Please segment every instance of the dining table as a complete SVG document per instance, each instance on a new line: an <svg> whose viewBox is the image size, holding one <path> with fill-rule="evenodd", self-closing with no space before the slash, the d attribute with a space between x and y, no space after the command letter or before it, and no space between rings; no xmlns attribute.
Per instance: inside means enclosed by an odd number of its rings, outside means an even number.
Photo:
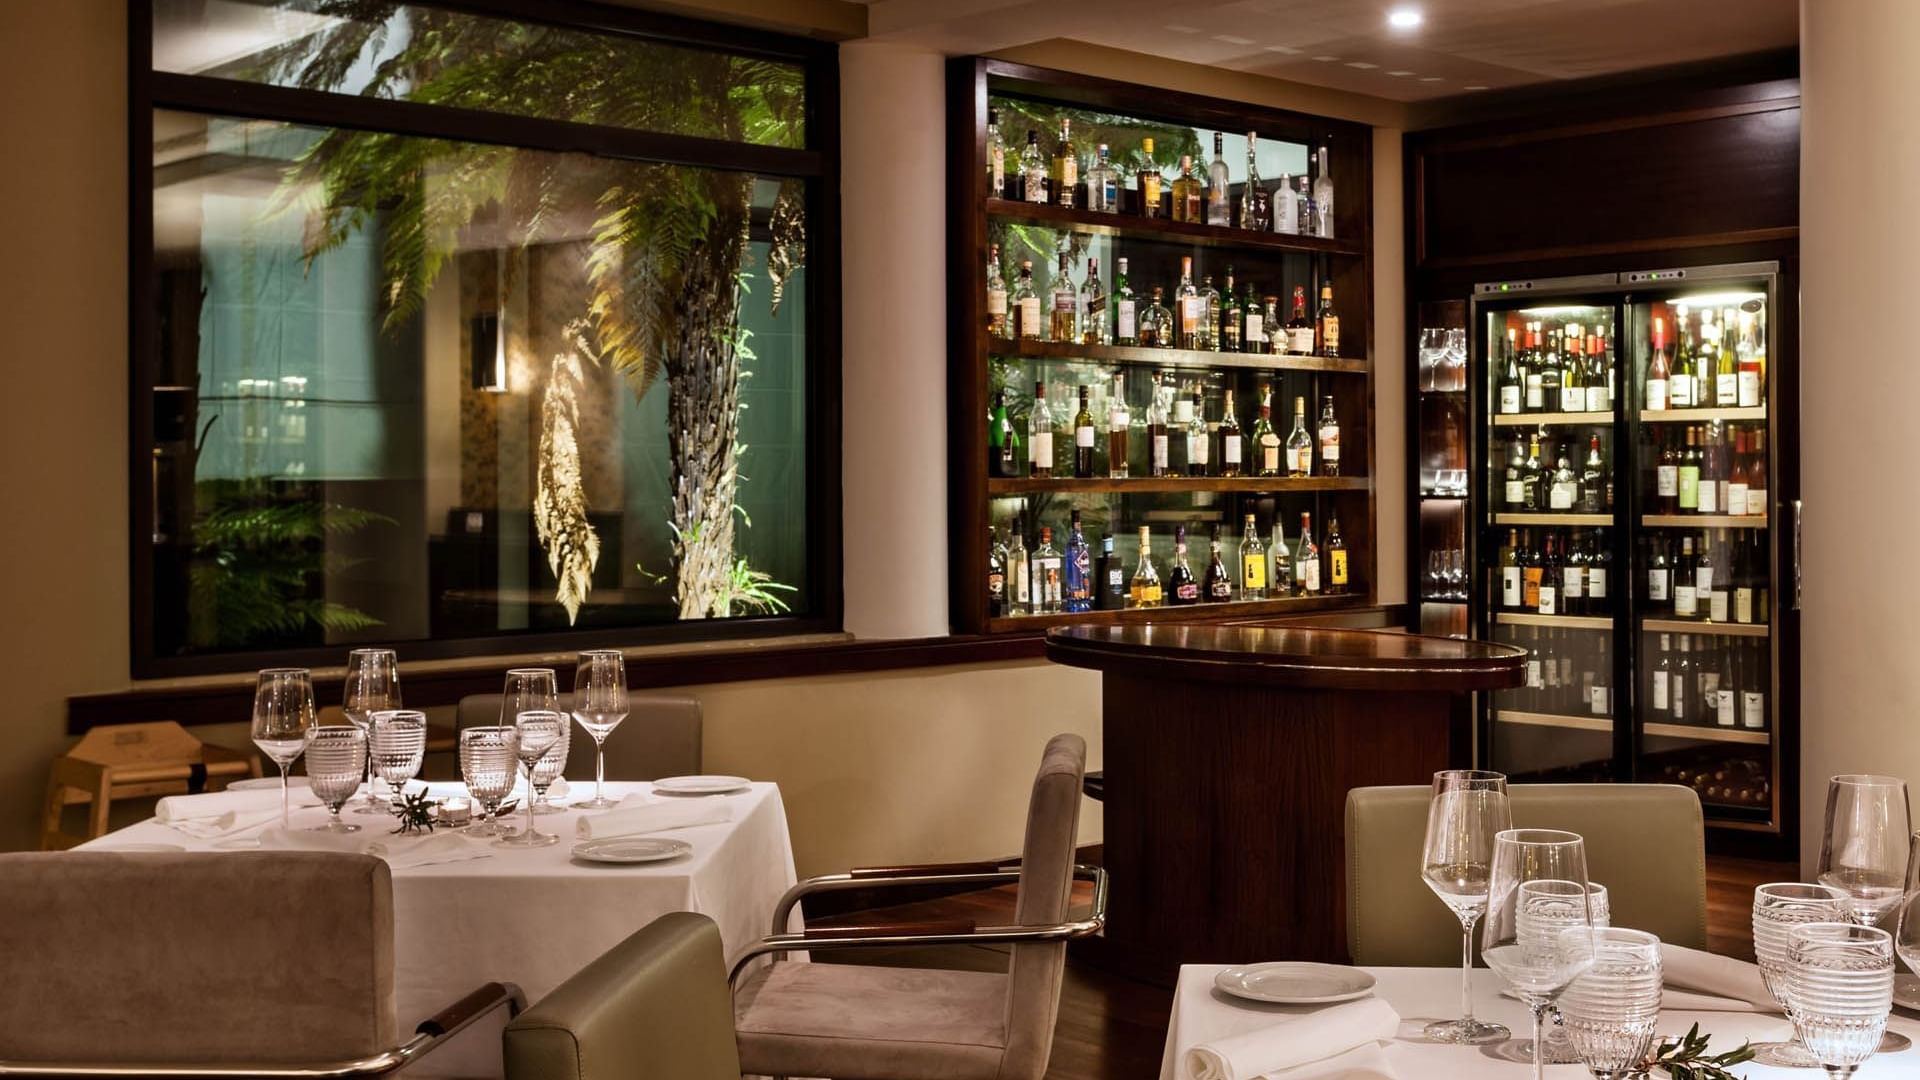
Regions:
<svg viewBox="0 0 1920 1080"><path fill-rule="evenodd" d="M1462 972L1454 968L1369 967L1360 969L1376 978L1372 995L1386 1002L1399 1016L1398 1032L1378 1045L1383 1052L1350 1069L1340 1066L1343 1057L1266 1074L1277 1080L1523 1080L1533 1074L1531 1062L1513 1041L1481 1046L1447 1045L1425 1039L1422 1031L1429 1021L1459 1016ZM1216 978L1228 965L1191 964L1179 972L1159 1080L1196 1080L1186 1063L1190 1048L1298 1019L1312 1025L1316 1013L1336 1007L1268 1004L1241 999L1215 987ZM1656 1030L1660 1036L1679 1037L1696 1022L1710 1039L1709 1054L1737 1049L1743 1043L1791 1039L1794 1026L1780 1014L1742 1009L1730 1011L1662 1010ZM1890 1080L1920 1077L1920 1050L1909 1040L1920 1040L1920 1018L1896 1008L1887 1026L1905 1048L1874 1055L1855 1073L1855 1080ZM1490 969L1472 971L1475 1017L1503 1024L1522 1041L1531 1038L1528 1007L1501 992L1505 982ZM1732 1069L1746 1080L1803 1080L1825 1074L1818 1070L1779 1068L1748 1062ZM1545 1075L1556 1080L1584 1080L1591 1075L1583 1064L1548 1065Z"/></svg>
<svg viewBox="0 0 1920 1080"><path fill-rule="evenodd" d="M390 836L393 819L347 812L343 819L364 828L351 836L377 842L392 866L396 1022L403 1032L489 981L514 982L533 1003L661 914L682 911L700 912L716 921L729 958L768 933L776 902L797 879L784 807L778 785L756 781L732 793L697 797L718 802L725 820L649 834L687 842L691 852L663 861L618 865L586 861L573 851L580 818L597 812L566 807L537 817L538 830L559 835L560 842L543 847L500 847L488 839L449 840L443 828L436 837ZM501 1019L475 1025L405 1071L413 1077L501 1077ZM82 850L235 850L249 836L199 837L149 818L83 845ZM303 787L294 787L288 840L325 846L323 834L299 834L326 821L327 813ZM693 799L654 793L647 782L608 782L607 793L613 798ZM465 796L457 781L425 784L432 799ZM294 846L279 839L277 814L273 823L250 834L265 837L267 847ZM591 785L578 785L572 791L579 799L591 794ZM802 918L796 908L788 927L798 931ZM514 814L507 823L517 830L525 818Z"/></svg>

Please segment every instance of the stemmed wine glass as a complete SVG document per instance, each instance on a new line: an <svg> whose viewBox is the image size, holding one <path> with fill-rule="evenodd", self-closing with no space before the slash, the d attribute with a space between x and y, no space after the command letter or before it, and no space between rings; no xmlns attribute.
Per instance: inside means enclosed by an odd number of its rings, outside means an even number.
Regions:
<svg viewBox="0 0 1920 1080"><path fill-rule="evenodd" d="M459 756L463 778L468 791L485 815L485 819L470 826L469 836L498 836L506 831L495 818L499 806L512 790L515 781L517 736L515 728L504 726L474 726L459 732Z"/></svg>
<svg viewBox="0 0 1920 1080"><path fill-rule="evenodd" d="M1483 1044L1507 1039L1511 1033L1503 1026L1474 1019L1471 980L1471 948L1473 927L1486 910L1496 836L1512 827L1505 775L1476 770L1452 770L1435 773L1423 857L1423 881L1458 916L1462 926L1462 1018L1433 1022L1424 1030L1428 1039L1453 1044Z"/></svg>
<svg viewBox="0 0 1920 1080"><path fill-rule="evenodd" d="M1849 917L1850 907L1846 893L1829 885L1788 882L1762 884L1755 891L1751 923L1756 959L1769 994L1791 1020L1792 1016L1788 946L1790 932L1799 925L1846 921ZM1790 1040L1751 1044L1756 1060L1762 1064L1792 1068L1812 1068L1819 1064L1796 1037Z"/></svg>
<svg viewBox="0 0 1920 1080"><path fill-rule="evenodd" d="M344 683L342 710L348 720L365 734L371 735L370 723L373 713L402 708L402 702L396 653L390 649L357 649L349 653ZM358 814L384 814L389 811L388 800L374 793L375 774L369 760L366 797L354 811Z"/></svg>
<svg viewBox="0 0 1920 1080"><path fill-rule="evenodd" d="M543 755L559 741L566 720L558 712L550 710L521 712L516 718L514 728L516 735L516 754L527 775L526 810L526 827L523 832L494 840L496 846L536 847L557 843L559 836L536 831L533 805L536 783L535 770Z"/></svg>
<svg viewBox="0 0 1920 1080"><path fill-rule="evenodd" d="M1873 926L1900 901L1907 874L1907 846L1912 831L1906 783L1893 777L1850 774L1831 778L1826 803L1825 828L1816 881L1843 891L1852 899L1852 920L1863 926Z"/></svg>
<svg viewBox="0 0 1920 1080"><path fill-rule="evenodd" d="M1892 1002L1894 972L1892 936L1876 927L1837 922L1801 925L1790 931L1788 948L1790 1012L1799 1039L1831 1077L1849 1077L1880 1048Z"/></svg>
<svg viewBox="0 0 1920 1080"><path fill-rule="evenodd" d="M1903 896L1899 906L1894 943L1897 955L1914 972L1920 972L1920 832L1915 832L1910 839L1907 879ZM1902 1003L1911 1006L1913 1000L1909 999ZM1896 977L1896 989L1902 980Z"/></svg>
<svg viewBox="0 0 1920 1080"><path fill-rule="evenodd" d="M1630 929L1598 928L1594 930L1594 964L1570 984L1558 1006L1575 1061L1585 1064L1596 1080L1625 1080L1643 1075L1661 1007L1663 970L1659 939L1651 934Z"/></svg>
<svg viewBox="0 0 1920 1080"><path fill-rule="evenodd" d="M532 711L554 711L558 709L557 676L552 668L525 668L509 670L506 675L499 725L512 727L521 713ZM531 791L527 794L535 814L560 812L558 808L541 805L545 797L535 800ZM564 772L564 752L559 768Z"/></svg>
<svg viewBox="0 0 1920 1080"><path fill-rule="evenodd" d="M412 710L384 710L371 715L369 729L369 755L374 773L387 783L396 796L403 795L405 785L417 775L423 763L428 720L423 712Z"/></svg>
<svg viewBox="0 0 1920 1080"><path fill-rule="evenodd" d="M1544 1012L1567 986L1593 963L1593 945L1584 842L1578 834L1555 830L1517 829L1499 832L1495 842L1491 872L1487 924L1483 931L1482 957L1531 1011L1535 1080L1544 1080L1545 1053L1542 1032Z"/></svg>
<svg viewBox="0 0 1920 1080"><path fill-rule="evenodd" d="M368 767L367 732L350 724L309 728L306 734L306 766L310 788L331 813L328 820L311 831L349 833L359 831L361 826L344 822L340 816L341 805L357 790Z"/></svg>
<svg viewBox="0 0 1920 1080"><path fill-rule="evenodd" d="M251 737L256 746L279 767L282 781L282 829L287 828L289 815L288 768L306 749L306 734L316 723L311 674L307 669L278 668L259 671L257 676L251 726Z"/></svg>
<svg viewBox="0 0 1920 1080"><path fill-rule="evenodd" d="M608 809L619 804L604 795L604 742L627 715L629 710L623 654L618 650L596 650L580 653L578 662L572 705L572 716L595 741L596 766L594 798L574 805L588 809Z"/></svg>

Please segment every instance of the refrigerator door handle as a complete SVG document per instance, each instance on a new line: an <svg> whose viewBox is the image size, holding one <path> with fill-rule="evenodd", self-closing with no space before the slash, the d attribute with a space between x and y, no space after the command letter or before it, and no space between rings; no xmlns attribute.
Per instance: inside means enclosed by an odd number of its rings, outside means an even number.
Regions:
<svg viewBox="0 0 1920 1080"><path fill-rule="evenodd" d="M1803 513L1802 500L1796 499L1792 501L1792 550L1793 610L1800 610L1803 590L1802 561Z"/></svg>

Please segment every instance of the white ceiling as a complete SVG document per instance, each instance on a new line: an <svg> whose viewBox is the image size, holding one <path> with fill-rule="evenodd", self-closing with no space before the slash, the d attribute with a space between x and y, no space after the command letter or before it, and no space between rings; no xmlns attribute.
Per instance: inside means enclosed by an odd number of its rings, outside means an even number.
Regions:
<svg viewBox="0 0 1920 1080"><path fill-rule="evenodd" d="M869 36L918 43L950 53L991 52L1039 41L1062 38L1407 102L1557 80L1581 78L1790 47L1797 43L1798 0L1333 0L940 0L869 0ZM1425 21L1412 31L1391 29L1385 16L1401 6L1420 10Z"/></svg>

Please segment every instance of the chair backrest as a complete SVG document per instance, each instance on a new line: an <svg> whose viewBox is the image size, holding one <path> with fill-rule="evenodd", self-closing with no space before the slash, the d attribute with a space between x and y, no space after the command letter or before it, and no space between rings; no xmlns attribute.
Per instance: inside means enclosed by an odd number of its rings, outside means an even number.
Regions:
<svg viewBox="0 0 1920 1080"><path fill-rule="evenodd" d="M10 977L0 980L0 1061L71 1063L284 1064L331 1062L369 1055L395 1046L393 914L390 869L378 857L320 852L202 853L77 852L0 854L0 953Z"/></svg>
<svg viewBox="0 0 1920 1080"><path fill-rule="evenodd" d="M605 744L607 778L623 780L652 779L700 773L702 749L702 714L700 701L692 696L660 693L637 693L630 695L630 713ZM457 705L457 728L498 724L504 695L496 693L464 696ZM594 743L575 725L567 769L568 778L592 777L594 765ZM570 710L571 695L563 691L559 696L559 710Z"/></svg>
<svg viewBox="0 0 1920 1080"><path fill-rule="evenodd" d="M508 1024L504 1036L505 1080L612 1080L643 1076L677 1080L737 1080L741 1077L723 947L717 925L706 916L682 912L661 916L574 975L548 996Z"/></svg>
<svg viewBox="0 0 1920 1080"><path fill-rule="evenodd" d="M1049 740L1033 785L1023 849L1015 921L1021 925L1043 925L1064 922L1070 907L1087 744L1079 735L1061 734ZM1007 1048L1000 1073L1003 1080L1038 1080L1045 1074L1058 1010L1066 953L1065 942L1014 944L1009 967L1009 998L1006 1018Z"/></svg>
<svg viewBox="0 0 1920 1080"><path fill-rule="evenodd" d="M1607 886L1612 925L1651 932L1667 943L1703 949L1707 946L1704 826L1699 799L1691 789L1675 785L1617 784L1514 784L1510 790L1515 827L1564 829L1585 837L1590 880ZM1380 966L1445 966L1459 964L1459 922L1419 880L1430 787L1424 786L1354 788L1349 791L1346 812L1347 932L1350 956L1356 964Z"/></svg>

